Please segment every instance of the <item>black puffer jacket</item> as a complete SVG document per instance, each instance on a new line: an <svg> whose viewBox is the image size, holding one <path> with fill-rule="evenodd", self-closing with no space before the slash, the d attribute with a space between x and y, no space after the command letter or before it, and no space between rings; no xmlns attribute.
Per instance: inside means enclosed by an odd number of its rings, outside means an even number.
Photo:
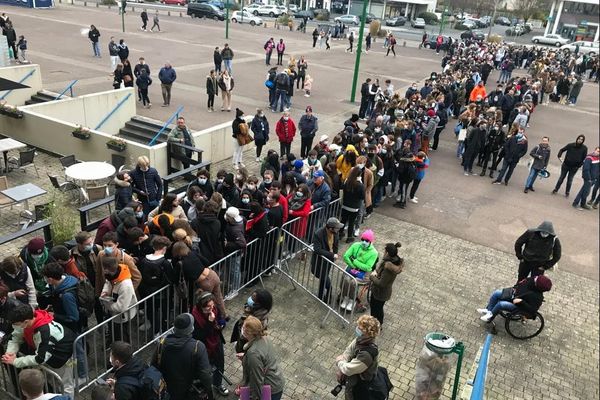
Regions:
<svg viewBox="0 0 600 400"><path fill-rule="evenodd" d="M198 245L200 250L200 253L207 258L211 265L212 264L223 257L223 244L221 232L221 223L216 215L207 213L201 213L191 222L191 226L197 234L200 241Z"/></svg>
<svg viewBox="0 0 600 400"><path fill-rule="evenodd" d="M520 260L522 259L531 263L538 263L541 268L548 269L555 265L561 259L561 244L554 231L552 223L548 221L545 221L536 228L528 230L521 235L515 243L515 251L516 257ZM547 234L547 237L542 237L542 234Z"/></svg>
<svg viewBox="0 0 600 400"><path fill-rule="evenodd" d="M139 390L139 379L146 367L143 361L134 356L131 360L124 365L115 372L114 398L118 400L136 400L140 399Z"/></svg>
<svg viewBox="0 0 600 400"><path fill-rule="evenodd" d="M146 203L154 201L155 202L160 202L163 189L162 180L158 172L155 168L151 167L147 171L143 171L137 166L130 174L133 184L133 191L138 194L140 201Z"/></svg>

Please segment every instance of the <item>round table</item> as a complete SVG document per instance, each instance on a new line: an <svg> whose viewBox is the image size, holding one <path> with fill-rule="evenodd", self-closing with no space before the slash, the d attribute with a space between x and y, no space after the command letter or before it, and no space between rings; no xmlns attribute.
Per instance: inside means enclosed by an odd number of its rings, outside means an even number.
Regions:
<svg viewBox="0 0 600 400"><path fill-rule="evenodd" d="M73 180L88 181L101 180L109 177L115 174L116 170L114 166L105 162L89 161L91 162L83 162L75 164L65 169L65 175Z"/></svg>

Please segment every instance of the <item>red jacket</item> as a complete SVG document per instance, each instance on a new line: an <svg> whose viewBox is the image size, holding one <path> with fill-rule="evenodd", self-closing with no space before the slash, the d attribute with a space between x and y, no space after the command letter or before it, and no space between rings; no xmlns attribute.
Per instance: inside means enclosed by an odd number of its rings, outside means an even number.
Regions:
<svg viewBox="0 0 600 400"><path fill-rule="evenodd" d="M276 133L280 142L285 143L292 143L294 137L296 132L296 125L290 117L287 121L284 121L282 116L278 121L276 125ZM285 128L287 124L287 129Z"/></svg>
<svg viewBox="0 0 600 400"><path fill-rule="evenodd" d="M300 239L304 239L306 235L307 231L308 220L311 209L311 200L309 197L301 209L295 210L289 210L289 216L290 220L294 219L299 217L299 220L292 224L291 230L293 235Z"/></svg>

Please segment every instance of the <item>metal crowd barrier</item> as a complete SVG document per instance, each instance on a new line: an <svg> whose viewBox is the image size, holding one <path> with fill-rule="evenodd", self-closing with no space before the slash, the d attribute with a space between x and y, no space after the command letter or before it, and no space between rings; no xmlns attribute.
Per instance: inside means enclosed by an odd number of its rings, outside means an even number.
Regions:
<svg viewBox="0 0 600 400"><path fill-rule="evenodd" d="M18 382L18 378L19 370L12 365L8 365L3 363L0 367L0 394L4 394L9 397L0 396L0 398L4 399L19 400L23 398ZM44 387L44 393L54 393L59 394L63 393L64 388L60 377L58 374L49 368L43 365L33 367L40 370L44 373L45 382Z"/></svg>
<svg viewBox="0 0 600 400"><path fill-rule="evenodd" d="M77 380L78 372L77 362L74 363L74 388L75 398L88 388L95 384L98 379L102 379L113 370L109 362L110 344L120 339L133 345L134 354L138 354L168 334L176 316L183 312L182 302L178 300L174 288L168 285L142 299L122 313L111 317L107 319L78 336L73 345L73 358L80 362L84 361L87 374L87 382L81 382L81 378ZM121 316L129 314L129 319L121 323Z"/></svg>

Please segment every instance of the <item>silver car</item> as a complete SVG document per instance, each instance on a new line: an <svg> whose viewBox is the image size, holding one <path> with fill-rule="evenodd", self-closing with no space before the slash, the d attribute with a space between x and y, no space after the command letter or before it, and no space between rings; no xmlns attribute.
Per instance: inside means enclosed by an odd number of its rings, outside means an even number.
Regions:
<svg viewBox="0 0 600 400"><path fill-rule="evenodd" d="M557 47L559 47L568 43L569 39L563 37L557 34L550 34L546 35L535 36L532 38L532 42L538 44L546 44L553 45Z"/></svg>
<svg viewBox="0 0 600 400"><path fill-rule="evenodd" d="M341 22L348 25L359 25L360 21L358 17L354 15L349 14L347 15L343 15L335 18L334 21L337 22Z"/></svg>
<svg viewBox="0 0 600 400"><path fill-rule="evenodd" d="M574 53L578 45L579 47L579 54L594 54L599 55L599 42L581 41L578 41L561 46L561 50L567 49Z"/></svg>

